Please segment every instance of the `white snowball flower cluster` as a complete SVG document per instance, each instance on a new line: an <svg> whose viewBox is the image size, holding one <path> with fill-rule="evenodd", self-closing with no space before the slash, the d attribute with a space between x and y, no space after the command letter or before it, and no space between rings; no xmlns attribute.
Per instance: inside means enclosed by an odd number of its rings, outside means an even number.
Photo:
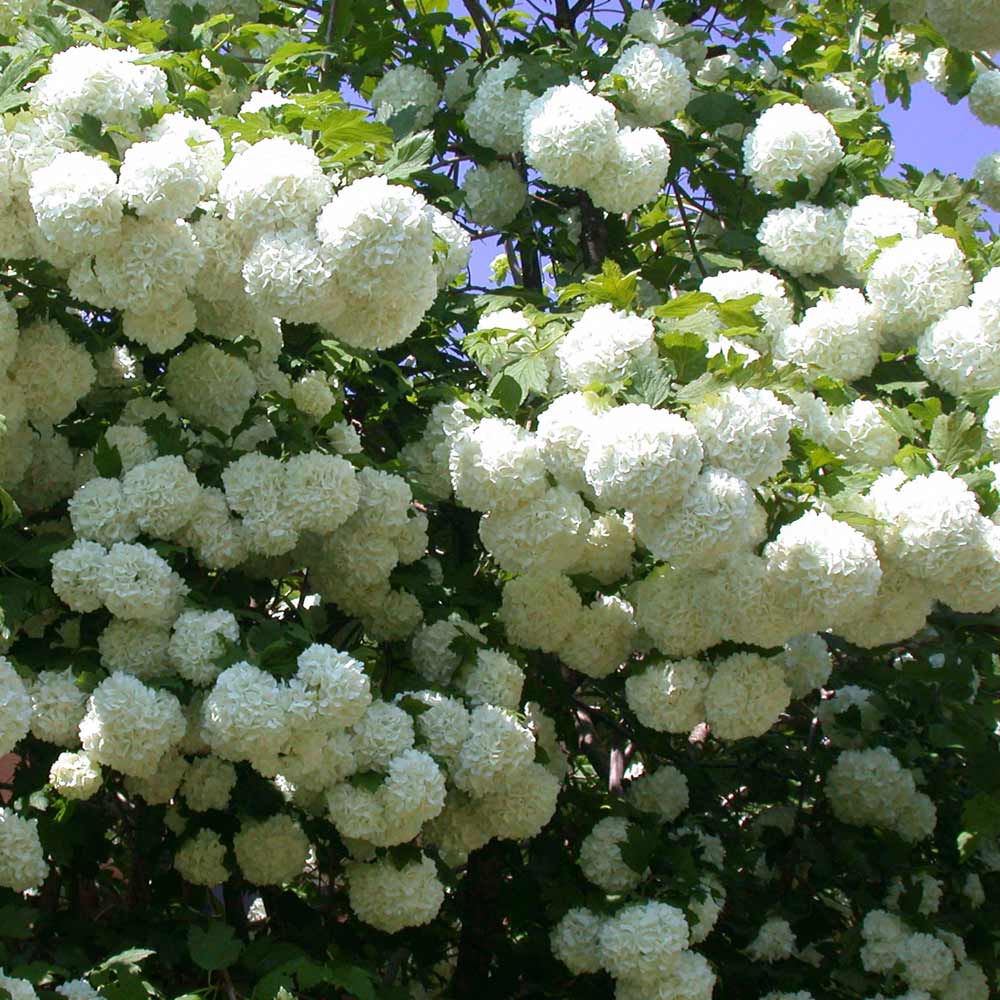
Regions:
<svg viewBox="0 0 1000 1000"><path fill-rule="evenodd" d="M610 71L611 75L623 77L627 86L626 99L630 109L625 118L629 124L640 126L656 126L673 118L684 109L691 97L692 87L688 71L682 60L666 49L647 43L628 47L618 59Z"/></svg>
<svg viewBox="0 0 1000 1000"><path fill-rule="evenodd" d="M994 70L988 70L978 74L972 85L968 97L969 108L976 117L986 125L1000 125L1000 71Z"/></svg>
<svg viewBox="0 0 1000 1000"><path fill-rule="evenodd" d="M775 340L774 349L775 356L803 368L806 372L851 382L870 374L878 361L881 343L881 329L878 313L857 289L839 288L807 310L799 323L788 326Z"/></svg>
<svg viewBox="0 0 1000 1000"><path fill-rule="evenodd" d="M15 745L27 734L32 723L33 704L25 685L15 670L13 665L6 657L0 656L0 758L12 751Z"/></svg>
<svg viewBox="0 0 1000 1000"><path fill-rule="evenodd" d="M85 711L87 696L77 685L71 669L60 671L41 671L32 680L28 688L31 704L31 732L38 738L59 746L71 747L79 745L78 727Z"/></svg>
<svg viewBox="0 0 1000 1000"><path fill-rule="evenodd" d="M833 669L833 659L828 646L820 635L813 633L795 637L786 642L781 653L777 658L785 674L785 680L793 698L803 698L819 688L827 682Z"/></svg>
<svg viewBox="0 0 1000 1000"><path fill-rule="evenodd" d="M757 934L746 950L753 961L770 963L789 958L795 951L795 936L787 920L777 917L770 917L760 927Z"/></svg>
<svg viewBox="0 0 1000 1000"><path fill-rule="evenodd" d="M587 91L579 82L550 88L529 105L524 116L524 150L529 163L549 184L585 189L599 206L613 212L628 212L656 196L665 180L670 161L669 148L655 130L644 128L619 130L613 104ZM665 97L655 87L645 95L653 106ZM667 52L662 58L674 60ZM609 173L616 179L609 182Z"/></svg>
<svg viewBox="0 0 1000 1000"><path fill-rule="evenodd" d="M245 822L233 839L234 853L241 870L248 881L257 885L278 885L291 881L303 872L305 867L310 845L307 837L297 822L288 814L276 814L262 821Z"/></svg>
<svg viewBox="0 0 1000 1000"><path fill-rule="evenodd" d="M183 878L192 884L213 887L226 881L230 875L225 863L226 848L218 834L204 827L193 837L185 841L174 855L174 866Z"/></svg>
<svg viewBox="0 0 1000 1000"><path fill-rule="evenodd" d="M785 681L781 664L773 659L765 659L754 653L735 653L715 665L710 682L705 690L705 717L714 734L721 739L730 740L761 736L773 725L779 715L789 704L791 693Z"/></svg>
<svg viewBox="0 0 1000 1000"><path fill-rule="evenodd" d="M0 885L18 892L39 888L46 877L49 869L37 831L37 819L25 819L8 807L0 807Z"/></svg>
<svg viewBox="0 0 1000 1000"><path fill-rule="evenodd" d="M743 146L744 170L758 190L775 195L783 182L795 182L801 177L808 181L810 192L815 194L844 157L844 153L834 128L823 115L798 104L778 104L763 112L752 131L746 136Z"/></svg>
<svg viewBox="0 0 1000 1000"><path fill-rule="evenodd" d="M20 391L27 417L37 425L56 424L71 414L80 400L91 388L96 378L96 371L88 351L81 345L74 342L60 325L54 321L39 321L22 329L18 339L16 353L8 368L7 375L14 387L13 392Z"/></svg>
<svg viewBox="0 0 1000 1000"><path fill-rule="evenodd" d="M607 893L619 893L626 892L638 885L642 878L642 874L634 870L622 859L620 848L627 841L630 824L624 817L608 816L598 821L581 843L577 861L586 879Z"/></svg>
<svg viewBox="0 0 1000 1000"><path fill-rule="evenodd" d="M601 969L600 946L600 932L603 921L597 915L582 907L569 909L551 932L550 941L553 954L575 975L596 972Z"/></svg>
<svg viewBox="0 0 1000 1000"><path fill-rule="evenodd" d="M413 127L417 129L423 128L429 124L441 99L441 88L429 73L420 67L402 64L385 73L372 92L371 100L376 112L376 120L387 121L396 115L411 109L414 115Z"/></svg>
<svg viewBox="0 0 1000 1000"><path fill-rule="evenodd" d="M894 755L884 747L862 750L844 750L827 775L826 792L835 815L843 822L859 826L870 825L892 830L911 843L924 839L932 833L936 823L936 810L931 798L917 790L913 775L902 766Z"/></svg>
<svg viewBox="0 0 1000 1000"><path fill-rule="evenodd" d="M231 793L236 783L236 771L233 765L214 756L211 755L195 759L186 770L181 786L181 791L189 808L197 812L213 809L224 809L228 804Z"/></svg>
<svg viewBox="0 0 1000 1000"><path fill-rule="evenodd" d="M134 49L122 50L100 48L90 45L78 45L53 55L48 72L31 89L31 105L40 111L61 114L78 121L86 113L105 123L135 130L142 110L169 102L166 74L158 67L137 62L140 52Z"/></svg>
<svg viewBox="0 0 1000 1000"><path fill-rule="evenodd" d="M584 389L592 383L613 383L624 378L630 362L634 360L649 360L655 357L654 330L652 322L646 318L617 311L607 304L590 306L571 327L556 348L560 376L571 388Z"/></svg>
<svg viewBox="0 0 1000 1000"><path fill-rule="evenodd" d="M805 202L799 202L795 207L770 210L756 233L761 246L761 253L768 262L796 276L804 274L819 274L832 270L840 261L841 247L845 224L843 213L836 209L828 209Z"/></svg>
<svg viewBox="0 0 1000 1000"><path fill-rule="evenodd" d="M700 475L681 505L664 513L637 513L636 532L639 542L658 560L679 568L710 569L718 567L732 552L751 549L763 541L766 535L766 515L746 482L721 469L708 467Z"/></svg>
<svg viewBox="0 0 1000 1000"><path fill-rule="evenodd" d="M917 341L917 361L926 375L953 395L960 397L982 392L994 392L1000 389L1000 365L997 360L997 346L1000 342L1000 329L996 324L997 313L993 297L993 285L997 282L988 276L973 289L972 305L952 309L925 330Z"/></svg>
<svg viewBox="0 0 1000 1000"><path fill-rule="evenodd" d="M870 195L863 198L847 212L841 249L844 264L854 277L863 278L867 272L873 256L881 251L878 241L898 237L905 239L914 239L921 235L926 221L917 210L902 201L875 195Z"/></svg>
<svg viewBox="0 0 1000 1000"><path fill-rule="evenodd" d="M704 450L706 463L724 469L754 486L777 474L790 451L788 436L791 429L791 410L769 390L728 387L716 397L697 404L689 413L689 419L696 429Z"/></svg>
<svg viewBox="0 0 1000 1000"><path fill-rule="evenodd" d="M351 908L362 921L391 935L407 927L422 926L436 917L444 900L444 888L438 877L434 862L422 854L419 861L411 861L398 868L389 858L371 862L352 862L347 867L348 891Z"/></svg>
<svg viewBox="0 0 1000 1000"><path fill-rule="evenodd" d="M433 262L434 228L423 197L407 188L390 184L381 177L367 177L346 186L324 206L315 226L324 262L333 274L331 288L322 296L322 307L313 318L350 346L366 348L385 348L401 341L415 329L437 294L437 276ZM394 291L390 299L383 293L390 282Z"/></svg>
<svg viewBox="0 0 1000 1000"><path fill-rule="evenodd" d="M465 124L474 141L504 155L520 152L522 144L524 112L533 100L533 95L509 82L521 72L521 61L515 57L508 57L477 76L474 94L465 111Z"/></svg>
<svg viewBox="0 0 1000 1000"><path fill-rule="evenodd" d="M972 285L972 279L960 248L955 241L941 234L929 235L906 239L882 251L869 272L866 287L870 300L880 314L884 329L891 346L904 347L913 344L926 327L951 310L967 304Z"/></svg>
<svg viewBox="0 0 1000 1000"><path fill-rule="evenodd" d="M182 739L186 731L186 723L179 703L173 695L165 691L155 691L133 676L123 673L115 673L100 683L89 698L85 714L80 724L80 737L83 747L95 761L137 778L152 777L166 754Z"/></svg>
<svg viewBox="0 0 1000 1000"><path fill-rule="evenodd" d="M103 159L80 152L64 152L57 155L48 166L35 171L31 176L29 195L36 222L44 238L69 255L76 256L91 252L95 243L113 237L120 229L122 218L122 192L113 171Z"/></svg>
<svg viewBox="0 0 1000 1000"><path fill-rule="evenodd" d="M116 617L154 623L173 620L179 611L179 606L188 589L185 583L155 551L142 545L119 542L107 549L97 543L79 539L68 549L64 549L52 556L53 588L58 596L74 610L82 612L97 610L102 604Z"/></svg>
<svg viewBox="0 0 1000 1000"><path fill-rule="evenodd" d="M931 23L951 47L974 51L992 51L1000 47L1000 19L994 6L989 0L927 0L927 16Z"/></svg>
<svg viewBox="0 0 1000 1000"><path fill-rule="evenodd" d="M100 766L91 754L66 751L60 754L51 767L49 775L49 782L64 798L72 800L84 800L90 798L100 789L102 782L102 774Z"/></svg>
<svg viewBox="0 0 1000 1000"><path fill-rule="evenodd" d="M636 807L644 811L657 815L666 822L671 822L678 818L689 806L689 797L688 781L683 772L670 765L663 765L654 771L645 773L632 781L628 787L627 794L629 801Z"/></svg>
<svg viewBox="0 0 1000 1000"><path fill-rule="evenodd" d="M601 413L595 420L584 466L584 474L600 503L606 507L623 507L631 510L662 511L680 502L696 481L702 463L703 449L695 426L678 415L643 404L626 404Z"/></svg>
<svg viewBox="0 0 1000 1000"><path fill-rule="evenodd" d="M465 199L466 210L470 218L479 225L490 228L503 229L513 221L529 198L526 184L513 166L505 161L473 167L465 174L461 184Z"/></svg>
<svg viewBox="0 0 1000 1000"><path fill-rule="evenodd" d="M123 201L139 215L172 220L190 215L211 187L212 180L195 148L175 132L167 131L161 138L132 145L125 153L119 176L119 192Z"/></svg>
<svg viewBox="0 0 1000 1000"><path fill-rule="evenodd" d="M215 662L226 650L226 644L238 642L240 629L232 613L224 610L210 611L187 611L182 613L173 624L167 652L171 664L181 676L197 685L211 684L221 671Z"/></svg>

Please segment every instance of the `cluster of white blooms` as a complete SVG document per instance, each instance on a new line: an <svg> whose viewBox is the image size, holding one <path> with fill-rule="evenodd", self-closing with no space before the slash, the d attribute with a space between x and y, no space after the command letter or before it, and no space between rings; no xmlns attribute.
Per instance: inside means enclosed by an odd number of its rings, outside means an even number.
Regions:
<svg viewBox="0 0 1000 1000"><path fill-rule="evenodd" d="M994 6L989 0L927 0L927 16L931 23L951 47L976 51L992 51L1000 47L1000 19Z"/></svg>
<svg viewBox="0 0 1000 1000"><path fill-rule="evenodd" d="M87 696L77 685L71 669L60 671L40 671L32 681L28 689L31 702L30 724L32 733L38 738L65 747L77 746L79 742L78 727L85 711Z"/></svg>
<svg viewBox="0 0 1000 1000"><path fill-rule="evenodd" d="M419 67L404 64L387 71L373 90L371 97L377 120L386 121L403 112L412 110L414 128L422 128L429 124L441 99L441 88L427 71Z"/></svg>
<svg viewBox="0 0 1000 1000"><path fill-rule="evenodd" d="M426 924L436 917L444 900L444 887L438 877L434 862L422 854L420 859L398 867L388 859L369 862L353 862L346 866L350 906L359 919L380 930L393 934L404 928Z"/></svg>
<svg viewBox="0 0 1000 1000"><path fill-rule="evenodd" d="M757 934L748 947L748 954L754 962L776 962L790 957L795 951L795 936L788 921L779 917L770 917L760 927Z"/></svg>
<svg viewBox="0 0 1000 1000"><path fill-rule="evenodd" d="M593 383L611 383L624 379L630 361L649 360L655 356L654 327L649 319L616 311L609 304L589 307L570 328L557 347L558 377L572 388L583 389Z"/></svg>
<svg viewBox="0 0 1000 1000"><path fill-rule="evenodd" d="M33 704L25 685L11 663L6 657L0 656L0 756L7 755L28 732L32 722Z"/></svg>
<svg viewBox="0 0 1000 1000"><path fill-rule="evenodd" d="M619 129L613 104L589 92L578 82L552 87L529 104L524 114L524 152L528 162L549 184L586 189L598 206L617 213L628 212L657 196L665 180L670 163L670 148L656 131L647 127ZM634 76L640 118L657 117L660 110L672 108L681 97L686 102L689 90L682 96L679 73L690 89L684 66L673 56L649 46L657 69L649 80L651 66L642 64L642 54L647 48L639 46L639 57L627 56L627 71Z"/></svg>
<svg viewBox="0 0 1000 1000"><path fill-rule="evenodd" d="M631 46L624 51L610 71L611 75L621 77L626 83L626 100L630 110L623 118L630 124L638 126L656 126L673 118L685 108L691 98L692 87L687 68L682 60L665 48L646 43Z"/></svg>
<svg viewBox="0 0 1000 1000"><path fill-rule="evenodd" d="M46 877L49 869L38 834L36 819L27 819L6 807L0 807L0 885L18 892L39 888Z"/></svg>
<svg viewBox="0 0 1000 1000"><path fill-rule="evenodd" d="M257 885L278 885L290 881L302 873L305 867L309 850L309 841L297 822L287 814L276 814L264 820L244 823L233 839L234 852L241 870L248 880Z"/></svg>
<svg viewBox="0 0 1000 1000"><path fill-rule="evenodd" d="M462 185L467 213L474 222L485 227L502 229L510 224L521 210L528 198L527 186L514 167L510 163L498 162L474 167L465 174Z"/></svg>
<svg viewBox="0 0 1000 1000"><path fill-rule="evenodd" d="M184 879L192 884L213 887L226 881L230 875L225 863L226 847L217 833L209 829L205 828L183 843L174 856L174 864L177 870Z"/></svg>
<svg viewBox="0 0 1000 1000"><path fill-rule="evenodd" d="M753 311L763 325L763 332L769 337L777 336L785 328L793 322L793 308L787 298L785 288L781 280L772 274L749 269L724 271L706 278L701 282L700 290L711 295L720 303L752 296L760 296L753 306Z"/></svg>
<svg viewBox="0 0 1000 1000"><path fill-rule="evenodd" d="M961 250L955 241L941 234L929 235L905 239L881 252L869 272L866 287L870 301L878 311L889 345L898 348L912 345L928 325L941 318L946 313L967 303L972 285L972 279Z"/></svg>
<svg viewBox="0 0 1000 1000"><path fill-rule="evenodd" d="M511 80L521 72L521 61L514 57L509 57L482 72L476 79L475 92L465 111L465 122L470 135L476 142L501 154L509 155L521 151L524 113L534 97L529 92L511 84Z"/></svg>
<svg viewBox="0 0 1000 1000"><path fill-rule="evenodd" d="M780 184L804 178L808 182L810 193L815 194L844 157L844 153L833 126L824 116L801 104L778 104L765 111L743 143L744 171L759 191L776 194Z"/></svg>
<svg viewBox="0 0 1000 1000"><path fill-rule="evenodd" d="M670 765L665 765L632 780L628 788L627 796L630 802L639 809L658 815L666 822L671 822L687 809L689 802L688 782L683 772Z"/></svg>
<svg viewBox="0 0 1000 1000"><path fill-rule="evenodd" d="M571 908L553 929L550 940L553 953L575 975L605 970L616 979L616 997L632 1000L650 996L681 997L691 1000L710 1000L717 978L704 957L690 950L691 936L683 911L665 903L649 901L625 905L611 916L601 917L584 908Z"/></svg>
<svg viewBox="0 0 1000 1000"><path fill-rule="evenodd" d="M820 375L851 382L870 374L879 359L881 343L881 330L879 315L858 289L838 288L827 298L821 300L805 312L799 323L788 326L775 338L774 353L776 357L799 366L810 376Z"/></svg>
<svg viewBox="0 0 1000 1000"><path fill-rule="evenodd" d="M102 770L91 753L62 752L50 768L49 783L67 799L88 799L98 791L102 783Z"/></svg>
<svg viewBox="0 0 1000 1000"><path fill-rule="evenodd" d="M787 271L793 275L820 274L831 270L839 263L845 224L844 214L836 209L826 209L803 201L791 208L770 210L757 231L757 238L761 246L761 253L768 262Z"/></svg>
<svg viewBox="0 0 1000 1000"><path fill-rule="evenodd" d="M879 747L865 750L845 750L827 775L826 792L835 815L843 822L859 826L870 825L892 830L909 842L916 842L930 835L936 823L936 810L933 802L927 795L917 790L913 776L887 748Z"/></svg>

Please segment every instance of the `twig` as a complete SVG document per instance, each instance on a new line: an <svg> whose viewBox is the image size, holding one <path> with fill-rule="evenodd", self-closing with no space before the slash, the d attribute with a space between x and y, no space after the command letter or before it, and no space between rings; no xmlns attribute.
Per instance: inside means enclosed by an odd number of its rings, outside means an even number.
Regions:
<svg viewBox="0 0 1000 1000"><path fill-rule="evenodd" d="M675 195L683 227L696 264L703 278L707 276L708 273L698 249L692 228L684 206L684 202L678 182L674 181L670 185Z"/></svg>

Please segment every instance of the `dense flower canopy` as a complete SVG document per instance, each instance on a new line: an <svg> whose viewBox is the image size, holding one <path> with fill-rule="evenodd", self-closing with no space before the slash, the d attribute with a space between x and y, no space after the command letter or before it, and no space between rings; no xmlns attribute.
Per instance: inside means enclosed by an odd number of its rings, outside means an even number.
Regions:
<svg viewBox="0 0 1000 1000"><path fill-rule="evenodd" d="M544 5L337 2L63 4L0 2L0 880L0 990L20 998L446 998L985 1000L997 986L997 925L987 900L1000 889L998 742L1000 556L1000 250L986 210L1000 204L1000 168L989 158L967 179L912 169L889 178L893 144L876 100L904 101L922 77L992 127L1000 121L1000 12L986 0L672 2L613 13L585 0Z"/></svg>

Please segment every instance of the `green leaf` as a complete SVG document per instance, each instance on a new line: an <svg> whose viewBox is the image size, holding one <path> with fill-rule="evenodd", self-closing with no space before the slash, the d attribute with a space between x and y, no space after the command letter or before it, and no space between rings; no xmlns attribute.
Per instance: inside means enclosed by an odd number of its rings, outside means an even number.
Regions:
<svg viewBox="0 0 1000 1000"><path fill-rule="evenodd" d="M763 323L754 310L762 297L758 294L754 294L716 304L716 311L727 327L749 327L759 330Z"/></svg>
<svg viewBox="0 0 1000 1000"><path fill-rule="evenodd" d="M899 450L894 459L894 464L905 472L911 477L915 477L919 475L927 475L934 471L932 466L926 457L928 453L927 449L908 444Z"/></svg>
<svg viewBox="0 0 1000 1000"><path fill-rule="evenodd" d="M421 131L395 144L392 149L388 158L379 171L390 180L400 180L408 178L426 166L430 160L434 149L433 133L429 131Z"/></svg>
<svg viewBox="0 0 1000 1000"><path fill-rule="evenodd" d="M963 464L977 457L981 452L983 445L983 432L976 422L974 414L969 411L960 411L948 415L942 414L935 419L931 431L929 441L930 450L935 456L943 469L953 473Z"/></svg>
<svg viewBox="0 0 1000 1000"><path fill-rule="evenodd" d="M609 259L602 266L601 274L588 278L582 282L566 285L559 291L559 302L564 303L576 298L581 298L589 304L609 303L616 308L623 310L629 309L635 300L638 290L638 270L625 274L617 263Z"/></svg>
<svg viewBox="0 0 1000 1000"><path fill-rule="evenodd" d="M678 381L684 384L694 381L706 372L708 364L707 359L707 344L695 333L686 333L677 331L664 334L657 338L662 352L672 365Z"/></svg>
<svg viewBox="0 0 1000 1000"><path fill-rule="evenodd" d="M698 96L689 102L685 109L685 114L707 130L713 130L729 124L748 124L751 120L751 116L738 98L731 94L723 92L713 92Z"/></svg>
<svg viewBox="0 0 1000 1000"><path fill-rule="evenodd" d="M100 155L114 165L119 165L119 155L118 150L111 136L106 133L100 120L94 116L86 113L82 115L80 123L70 128L70 133L92 151Z"/></svg>
<svg viewBox="0 0 1000 1000"><path fill-rule="evenodd" d="M682 293L664 304L656 307L652 311L658 317L666 319L681 319L699 312L714 305L716 301L712 295L704 292L691 291Z"/></svg>
<svg viewBox="0 0 1000 1000"><path fill-rule="evenodd" d="M647 870L660 842L660 836L658 830L645 828L636 824L629 824L626 839L619 847L622 860L634 871L643 875Z"/></svg>
<svg viewBox="0 0 1000 1000"><path fill-rule="evenodd" d="M100 476L114 479L120 476L123 468L121 455L117 447L108 444L106 437L102 435L95 446L93 454L95 466Z"/></svg>
<svg viewBox="0 0 1000 1000"><path fill-rule="evenodd" d="M329 981L334 985L346 990L359 1000L376 1000L376 991L370 975L366 970L355 966L337 965L330 968Z"/></svg>
<svg viewBox="0 0 1000 1000"><path fill-rule="evenodd" d="M654 360L643 359L639 361L633 361L628 377L629 387L624 394L628 402L643 403L657 409L669 396L672 388L672 380L662 364Z"/></svg>
<svg viewBox="0 0 1000 1000"><path fill-rule="evenodd" d="M21 511L18 505L11 495L4 489L0 486L0 526L5 527L15 524L21 519L22 515Z"/></svg>
<svg viewBox="0 0 1000 1000"><path fill-rule="evenodd" d="M500 374L500 378L507 377L514 380L519 387L521 396L518 401L518 405L531 393L544 393L547 387L549 376L549 370L544 358L538 353L520 357L504 368Z"/></svg>
<svg viewBox="0 0 1000 1000"><path fill-rule="evenodd" d="M212 921L205 930L192 926L188 933L188 946L192 959L200 968L210 971L225 969L232 965L238 958L243 948L243 944L236 936L234 929L221 921Z"/></svg>
<svg viewBox="0 0 1000 1000"><path fill-rule="evenodd" d="M343 150L345 146L356 145L378 148L387 147L392 141L392 132L385 124L369 121L365 112L352 109L336 109L326 115L320 128L318 138L323 147L335 154Z"/></svg>
<svg viewBox="0 0 1000 1000"><path fill-rule="evenodd" d="M88 974L107 971L117 966L133 969L138 969L139 964L147 958L155 954L155 950L140 948L132 948L123 951L107 959Z"/></svg>
<svg viewBox="0 0 1000 1000"><path fill-rule="evenodd" d="M517 381L505 372L501 372L492 379L488 391L490 396L498 401L505 411L511 414L515 414L523 398L522 388Z"/></svg>

